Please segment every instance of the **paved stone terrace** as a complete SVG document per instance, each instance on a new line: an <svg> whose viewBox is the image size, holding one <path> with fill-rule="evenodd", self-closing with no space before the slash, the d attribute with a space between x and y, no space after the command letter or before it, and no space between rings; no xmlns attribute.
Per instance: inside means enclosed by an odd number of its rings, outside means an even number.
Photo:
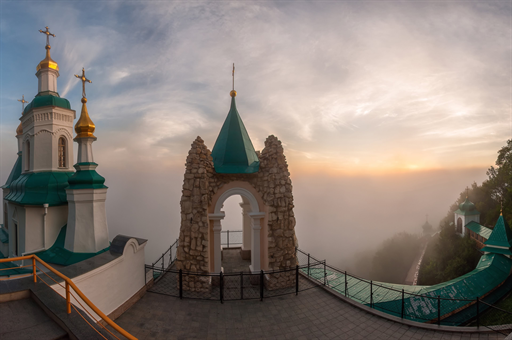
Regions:
<svg viewBox="0 0 512 340"><path fill-rule="evenodd" d="M290 295L265 299L263 302L257 301L235 301L225 302L182 299L148 292L141 300L116 320L119 325L139 339L320 339L504 339L506 336L495 333L453 333L432 331L413 327L390 321L366 312L348 304L319 288L301 292L298 296Z"/></svg>

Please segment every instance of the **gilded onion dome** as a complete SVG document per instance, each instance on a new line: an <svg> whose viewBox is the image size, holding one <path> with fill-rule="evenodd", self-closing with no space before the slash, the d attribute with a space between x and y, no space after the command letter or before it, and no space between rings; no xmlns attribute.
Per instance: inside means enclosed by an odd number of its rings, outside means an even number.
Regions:
<svg viewBox="0 0 512 340"><path fill-rule="evenodd" d="M22 135L23 133L22 123L20 121L20 123L16 130L16 136Z"/></svg>
<svg viewBox="0 0 512 340"><path fill-rule="evenodd" d="M83 104L82 106L81 115L75 126L75 130L77 134L76 138L81 138L88 137L97 138L92 134L95 130L95 126L88 114L87 105L86 107L87 98L83 97L81 100Z"/></svg>
<svg viewBox="0 0 512 340"><path fill-rule="evenodd" d="M50 54L51 45L47 45L46 48L46 56L37 66L36 71L38 71L41 69L53 69L57 71L59 71L59 69L58 65L55 61L51 59Z"/></svg>

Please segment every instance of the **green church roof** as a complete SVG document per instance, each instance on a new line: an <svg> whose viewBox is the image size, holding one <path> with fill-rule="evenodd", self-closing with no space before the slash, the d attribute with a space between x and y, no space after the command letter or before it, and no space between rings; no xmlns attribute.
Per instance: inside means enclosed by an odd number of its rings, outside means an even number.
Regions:
<svg viewBox="0 0 512 340"><path fill-rule="evenodd" d="M467 228L480 236L484 237L485 239L489 239L490 236L492 232L492 229L485 227L474 221L472 221L465 225L466 229Z"/></svg>
<svg viewBox="0 0 512 340"><path fill-rule="evenodd" d="M21 152L18 152L18 156L16 161L6 182L2 187L3 188L9 188L12 182L13 182L20 177L21 173L22 161L21 156Z"/></svg>
<svg viewBox="0 0 512 340"><path fill-rule="evenodd" d="M58 172L46 171L48 172L28 173L22 174L9 185L10 192L5 198L6 200L23 205L41 205L46 203L52 206L67 204L67 197L65 189L68 187L68 178L72 176L75 172Z"/></svg>
<svg viewBox="0 0 512 340"><path fill-rule="evenodd" d="M476 209L475 205L466 197L465 201L459 205L459 209L455 212L456 214L465 216L474 215L478 215L480 214Z"/></svg>
<svg viewBox="0 0 512 340"><path fill-rule="evenodd" d="M77 170L68 180L69 185L69 189L93 189L108 188L104 184L105 178L100 175L94 170L81 170L79 166L96 165L96 163L88 162L78 163L74 165L75 169Z"/></svg>
<svg viewBox="0 0 512 340"><path fill-rule="evenodd" d="M485 248L493 247L491 246L508 248L512 247L512 231L505 220L502 215L500 215L496 224L488 240L484 244L489 247Z"/></svg>
<svg viewBox="0 0 512 340"><path fill-rule="evenodd" d="M258 171L260 163L249 136L236 107L235 98L233 94L231 101L231 105L230 110L216 141L211 154L213 159L215 170L218 173L236 174L245 173L254 173Z"/></svg>
<svg viewBox="0 0 512 340"><path fill-rule="evenodd" d="M31 110L38 107L49 106L55 106L67 109L72 109L68 100L64 98L60 98L58 94L54 93L54 94L39 93L32 101L32 102L25 107L23 114L25 114Z"/></svg>
<svg viewBox="0 0 512 340"><path fill-rule="evenodd" d="M53 264L61 265L66 266L74 264L85 260L100 254L108 250L110 246L96 253L78 253L70 251L65 248L65 242L67 227L65 224L61 229L57 238L55 242L49 249L39 252L33 253L41 259L46 262Z"/></svg>

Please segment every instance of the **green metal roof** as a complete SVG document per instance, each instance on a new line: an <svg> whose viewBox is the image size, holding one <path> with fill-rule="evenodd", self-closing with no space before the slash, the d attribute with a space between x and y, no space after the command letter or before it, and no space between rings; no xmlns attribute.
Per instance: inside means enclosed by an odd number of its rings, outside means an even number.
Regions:
<svg viewBox="0 0 512 340"><path fill-rule="evenodd" d="M25 274L33 272L32 271L32 269L24 268L20 268L18 269L19 266L12 262L2 262L4 263L0 263L0 276L8 276ZM0 253L0 259L2 259L6 258L2 253L1 251ZM15 268L13 269L5 269L7 268Z"/></svg>
<svg viewBox="0 0 512 340"><path fill-rule="evenodd" d="M77 171L68 179L69 187L71 189L92 189L107 188L104 184L105 178L100 175L94 170L80 170L80 165L98 165L95 163L78 163L74 166Z"/></svg>
<svg viewBox="0 0 512 340"><path fill-rule="evenodd" d="M9 185L10 192L5 198L6 200L23 205L40 205L47 203L51 206L67 204L67 197L65 189L68 187L68 178L72 176L75 172L57 172L47 171L49 172L27 173L21 175Z"/></svg>
<svg viewBox="0 0 512 340"><path fill-rule="evenodd" d="M493 246L504 247L508 248L512 247L512 231L505 220L502 215L500 215L492 232L488 240L484 244L487 246Z"/></svg>
<svg viewBox="0 0 512 340"><path fill-rule="evenodd" d="M478 215L480 214L476 209L475 205L466 197L465 201L459 205L459 209L454 213L465 216L472 215Z"/></svg>
<svg viewBox="0 0 512 340"><path fill-rule="evenodd" d="M368 305L373 298L373 308L397 316L401 316L402 288L404 292L404 302L405 318L420 322L427 322L436 319L438 315L437 306L437 297L453 299L466 299L473 300L477 297L481 297L487 294L507 279L512 268L512 260L503 255L497 254L484 254L481 258L476 268L469 273L452 280L440 284L429 286L417 286L393 284L373 281L373 287L368 281L350 276L345 277L344 273L326 270L326 279L328 286L342 294L346 295L353 300ZM441 316L449 315L462 308L468 307L469 301L453 300L448 303L442 302ZM324 268L314 268L310 270L312 276L322 283L324 279ZM345 279L347 283L347 292L345 292ZM423 296L412 296L408 294L415 294Z"/></svg>
<svg viewBox="0 0 512 340"><path fill-rule="evenodd" d="M503 248L498 248L490 246L485 246L479 251L485 252L489 252L499 254L508 255L512 255L512 250L511 252L510 248L505 249Z"/></svg>
<svg viewBox="0 0 512 340"><path fill-rule="evenodd" d="M38 107L49 106L55 106L67 109L71 109L70 103L67 99L59 97L57 93L56 95L51 94L41 93L36 96L32 101L32 102L25 107L23 114L25 114L31 110Z"/></svg>
<svg viewBox="0 0 512 340"><path fill-rule="evenodd" d="M260 162L241 118L236 108L235 98L232 96L230 110L212 150L212 155L216 173L254 173L258 171Z"/></svg>
<svg viewBox="0 0 512 340"><path fill-rule="evenodd" d="M3 188L9 188L11 183L18 179L21 174L22 160L21 155L23 154L20 152L18 152L18 156L16 161L6 182L2 187Z"/></svg>
<svg viewBox="0 0 512 340"><path fill-rule="evenodd" d="M107 251L111 247L108 247L96 253L78 253L72 252L68 250L64 247L67 228L67 224L61 228L61 230L54 244L48 249L41 252L33 253L44 261L49 263L67 266L80 262Z"/></svg>
<svg viewBox="0 0 512 340"><path fill-rule="evenodd" d="M488 240L492 232L492 229L485 227L474 221L472 221L465 225L470 230L483 237Z"/></svg>
<svg viewBox="0 0 512 340"><path fill-rule="evenodd" d="M7 232L1 223L0 225L0 242L5 244L9 242L9 237L8 230Z"/></svg>

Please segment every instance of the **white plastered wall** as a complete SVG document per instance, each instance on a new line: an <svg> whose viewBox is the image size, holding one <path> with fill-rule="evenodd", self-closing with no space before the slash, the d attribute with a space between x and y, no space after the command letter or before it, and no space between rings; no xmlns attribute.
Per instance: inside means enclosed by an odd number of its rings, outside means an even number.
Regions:
<svg viewBox="0 0 512 340"><path fill-rule="evenodd" d="M105 314L108 315L114 311L139 291L145 284L145 261L144 248L146 243L139 245L136 239L131 238L125 246L122 256L104 265L89 272L72 279L72 280L85 295L92 302ZM58 285L53 285L52 288L65 296L64 289ZM99 320L99 318L91 309L87 307L83 301L80 302ZM72 303L79 307L75 300L71 298Z"/></svg>
<svg viewBox="0 0 512 340"><path fill-rule="evenodd" d="M16 204L8 203L8 216L10 220L9 229L9 257L16 256L20 256L25 250L25 223L26 219L25 208ZM15 253L15 242L18 238L18 254ZM16 231L15 224L18 226ZM17 232L17 238L15 233Z"/></svg>
<svg viewBox="0 0 512 340"><path fill-rule="evenodd" d="M479 223L480 223L480 216L479 214L473 215L468 215L466 216L455 213L455 228L457 228L457 221L460 217L462 221L462 236L465 236L466 234L466 230L465 226L469 223L473 221Z"/></svg>
<svg viewBox="0 0 512 340"><path fill-rule="evenodd" d="M58 107L49 106L34 109L21 117L23 129L23 162L22 166L23 172L30 171L74 171L73 166L73 121L75 118L75 111ZM58 142L61 137L65 138L66 142L66 167L58 167ZM26 140L30 140L30 152L26 152ZM27 166L28 156L30 159L30 167L28 171Z"/></svg>
<svg viewBox="0 0 512 340"><path fill-rule="evenodd" d="M74 252L97 252L109 246L107 220L105 204L106 199L107 189L67 189L68 208L68 224L65 244L65 248Z"/></svg>
<svg viewBox="0 0 512 340"><path fill-rule="evenodd" d="M51 207L47 208L46 222L44 227L44 208L41 206L26 206L26 237L24 253L37 251L50 248L54 244L61 229L67 222L67 216L68 212L67 205Z"/></svg>

